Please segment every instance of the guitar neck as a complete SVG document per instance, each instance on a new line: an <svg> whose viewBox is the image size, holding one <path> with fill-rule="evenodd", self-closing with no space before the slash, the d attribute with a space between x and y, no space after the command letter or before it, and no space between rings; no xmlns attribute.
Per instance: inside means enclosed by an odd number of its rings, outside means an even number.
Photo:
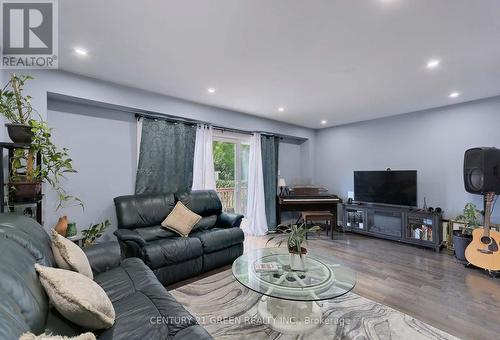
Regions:
<svg viewBox="0 0 500 340"><path fill-rule="evenodd" d="M487 193L484 198L485 202L485 206L484 225L484 236L489 237L490 231L490 225L491 215L492 205L495 197L495 193Z"/></svg>

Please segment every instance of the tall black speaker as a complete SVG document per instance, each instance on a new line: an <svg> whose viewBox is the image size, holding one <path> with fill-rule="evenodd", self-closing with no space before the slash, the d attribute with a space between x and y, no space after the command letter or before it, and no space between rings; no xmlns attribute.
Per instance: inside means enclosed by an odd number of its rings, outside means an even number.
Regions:
<svg viewBox="0 0 500 340"><path fill-rule="evenodd" d="M466 150L464 158L464 182L466 191L475 194L482 194L492 192L500 195L500 149L492 147L482 147Z"/></svg>

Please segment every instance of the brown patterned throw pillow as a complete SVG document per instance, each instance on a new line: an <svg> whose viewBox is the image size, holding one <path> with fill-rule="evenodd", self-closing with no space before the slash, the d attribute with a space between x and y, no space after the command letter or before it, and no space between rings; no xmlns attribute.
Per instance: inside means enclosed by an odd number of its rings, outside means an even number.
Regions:
<svg viewBox="0 0 500 340"><path fill-rule="evenodd" d="M183 203L179 201L171 212L161 224L162 226L175 232L184 237L188 237L189 234L195 225L199 222L202 217L193 212L186 207Z"/></svg>

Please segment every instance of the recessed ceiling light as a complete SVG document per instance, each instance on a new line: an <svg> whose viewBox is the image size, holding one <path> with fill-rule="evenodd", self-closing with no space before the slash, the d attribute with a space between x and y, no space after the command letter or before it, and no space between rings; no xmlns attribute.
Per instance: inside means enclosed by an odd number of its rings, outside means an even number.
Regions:
<svg viewBox="0 0 500 340"><path fill-rule="evenodd" d="M283 107L279 107L278 110L280 112L284 112L285 110L285 108Z"/></svg>
<svg viewBox="0 0 500 340"><path fill-rule="evenodd" d="M323 120L322 119L321 124L323 124L323 125L327 123L327 120Z"/></svg>
<svg viewBox="0 0 500 340"><path fill-rule="evenodd" d="M460 96L460 93L458 92L452 92L449 94L449 98L456 98Z"/></svg>
<svg viewBox="0 0 500 340"><path fill-rule="evenodd" d="M87 50L86 50L82 48L76 47L78 48L74 48L74 52L80 55L86 55L88 54Z"/></svg>
<svg viewBox="0 0 500 340"><path fill-rule="evenodd" d="M216 89L214 88L208 88L207 91L211 94L215 93L216 91Z"/></svg>
<svg viewBox="0 0 500 340"><path fill-rule="evenodd" d="M426 67L429 69L433 69L439 66L441 61L442 60L436 59L432 59L427 62Z"/></svg>

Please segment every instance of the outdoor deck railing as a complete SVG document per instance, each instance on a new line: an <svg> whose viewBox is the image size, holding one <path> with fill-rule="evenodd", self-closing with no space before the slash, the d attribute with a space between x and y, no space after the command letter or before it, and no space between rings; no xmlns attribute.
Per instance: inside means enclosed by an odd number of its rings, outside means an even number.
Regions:
<svg viewBox="0 0 500 340"><path fill-rule="evenodd" d="M235 188L233 187L231 188L217 188L216 190L219 195L221 201L223 206L223 210L229 212L234 212L236 207L235 206ZM241 194L241 199L242 203L246 205L246 198L247 192L246 187L242 187ZM237 210L242 210L241 208Z"/></svg>
<svg viewBox="0 0 500 340"><path fill-rule="evenodd" d="M216 190L219 195L221 201L223 206L223 210L226 211L234 211L234 188L217 188Z"/></svg>

